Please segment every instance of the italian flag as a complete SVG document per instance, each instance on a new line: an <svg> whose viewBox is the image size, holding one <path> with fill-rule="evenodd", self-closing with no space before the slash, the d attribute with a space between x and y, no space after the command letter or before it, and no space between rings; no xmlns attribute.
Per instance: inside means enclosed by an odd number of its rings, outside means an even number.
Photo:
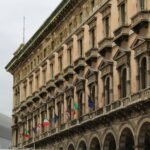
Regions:
<svg viewBox="0 0 150 150"><path fill-rule="evenodd" d="M74 102L74 106L73 104L75 110L78 110L78 103L76 102Z"/></svg>
<svg viewBox="0 0 150 150"><path fill-rule="evenodd" d="M30 138L30 135L28 130L24 128L24 132L25 138Z"/></svg>
<svg viewBox="0 0 150 150"><path fill-rule="evenodd" d="M72 115L74 116L76 114L76 110L74 109L72 109Z"/></svg>
<svg viewBox="0 0 150 150"><path fill-rule="evenodd" d="M45 117L43 123L44 126L48 126L49 125L49 121L48 121L47 117Z"/></svg>

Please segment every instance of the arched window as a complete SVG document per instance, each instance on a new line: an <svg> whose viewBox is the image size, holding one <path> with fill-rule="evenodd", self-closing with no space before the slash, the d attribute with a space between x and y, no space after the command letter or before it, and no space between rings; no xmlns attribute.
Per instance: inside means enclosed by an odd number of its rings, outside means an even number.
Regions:
<svg viewBox="0 0 150 150"><path fill-rule="evenodd" d="M105 80L105 104L108 105L110 104L110 78L108 76Z"/></svg>
<svg viewBox="0 0 150 150"><path fill-rule="evenodd" d="M94 137L91 142L90 145L90 150L100 150L101 148L100 149L100 144L98 138Z"/></svg>
<svg viewBox="0 0 150 150"><path fill-rule="evenodd" d="M68 148L68 150L75 150L75 149L73 145L74 144L70 144Z"/></svg>
<svg viewBox="0 0 150 150"><path fill-rule="evenodd" d="M125 67L122 71L121 76L121 97L126 97L127 95L127 72Z"/></svg>
<svg viewBox="0 0 150 150"><path fill-rule="evenodd" d="M120 137L119 144L119 149L128 150L134 150L134 145L135 147L134 142L134 138L132 133L130 129L129 128L125 128L122 132Z"/></svg>
<svg viewBox="0 0 150 150"><path fill-rule="evenodd" d="M150 122L145 122L142 126L139 133L138 138L138 145L142 146L140 148L143 150L149 150L150 146Z"/></svg>
<svg viewBox="0 0 150 150"><path fill-rule="evenodd" d="M110 133L106 136L104 143L104 145L103 150L116 150L116 144L114 136Z"/></svg>
<svg viewBox="0 0 150 150"><path fill-rule="evenodd" d="M78 114L80 118L83 114L83 106L82 102L83 98L83 92L79 92L78 95L78 100L79 110L78 108L79 112L78 110L79 114Z"/></svg>
<svg viewBox="0 0 150 150"><path fill-rule="evenodd" d="M78 147L78 150L87 150L87 147L85 142L83 141L81 141Z"/></svg>
<svg viewBox="0 0 150 150"><path fill-rule="evenodd" d="M140 79L141 89L145 89L147 86L147 62L145 57L144 57L141 62L140 69Z"/></svg>

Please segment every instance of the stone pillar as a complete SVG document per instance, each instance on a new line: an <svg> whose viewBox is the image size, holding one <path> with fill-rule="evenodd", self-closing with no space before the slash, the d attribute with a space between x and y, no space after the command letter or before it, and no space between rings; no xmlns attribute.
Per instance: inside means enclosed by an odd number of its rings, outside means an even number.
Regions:
<svg viewBox="0 0 150 150"><path fill-rule="evenodd" d="M50 60L48 58L47 63L47 67L46 78L48 82L50 79Z"/></svg>
<svg viewBox="0 0 150 150"><path fill-rule="evenodd" d="M148 54L147 61L147 87L149 87L150 85L150 56Z"/></svg>

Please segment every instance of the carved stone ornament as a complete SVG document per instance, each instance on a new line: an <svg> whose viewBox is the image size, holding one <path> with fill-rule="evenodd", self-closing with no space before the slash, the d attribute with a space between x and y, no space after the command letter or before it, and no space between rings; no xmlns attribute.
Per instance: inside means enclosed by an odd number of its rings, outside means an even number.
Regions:
<svg viewBox="0 0 150 150"><path fill-rule="evenodd" d="M87 77L88 81L88 85L93 84L91 83L96 83L97 81L98 70L91 68L89 68L85 76L86 79Z"/></svg>
<svg viewBox="0 0 150 150"><path fill-rule="evenodd" d="M107 59L103 59L100 64L98 69L102 72L101 76L103 77L109 74L112 74L113 70L113 61Z"/></svg>
<svg viewBox="0 0 150 150"><path fill-rule="evenodd" d="M135 52L135 57L139 57L141 55L145 53L149 53L150 51L150 38L144 37L140 37L140 36L136 38L131 46L131 50L132 48Z"/></svg>
<svg viewBox="0 0 150 150"><path fill-rule="evenodd" d="M75 96L74 95L74 89L73 85L71 86L67 86L65 91L66 95L66 98L71 97Z"/></svg>
<svg viewBox="0 0 150 150"><path fill-rule="evenodd" d="M85 88L85 78L81 77L77 77L74 83L75 87L76 85L76 90L77 92L81 90L84 90Z"/></svg>
<svg viewBox="0 0 150 150"><path fill-rule="evenodd" d="M132 51L125 49L121 48L120 47L114 56L113 58L116 62L117 60L117 68L123 65L129 64L130 60L130 52Z"/></svg>

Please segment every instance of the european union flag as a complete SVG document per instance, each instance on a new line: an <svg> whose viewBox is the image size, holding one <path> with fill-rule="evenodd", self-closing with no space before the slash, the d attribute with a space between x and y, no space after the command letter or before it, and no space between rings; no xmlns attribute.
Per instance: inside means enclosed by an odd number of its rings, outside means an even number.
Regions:
<svg viewBox="0 0 150 150"><path fill-rule="evenodd" d="M88 96L88 104L89 108L94 108L94 101L90 98L92 97Z"/></svg>
<svg viewBox="0 0 150 150"><path fill-rule="evenodd" d="M53 120L54 118L54 123L56 123L58 119L58 117L55 113L54 116Z"/></svg>

